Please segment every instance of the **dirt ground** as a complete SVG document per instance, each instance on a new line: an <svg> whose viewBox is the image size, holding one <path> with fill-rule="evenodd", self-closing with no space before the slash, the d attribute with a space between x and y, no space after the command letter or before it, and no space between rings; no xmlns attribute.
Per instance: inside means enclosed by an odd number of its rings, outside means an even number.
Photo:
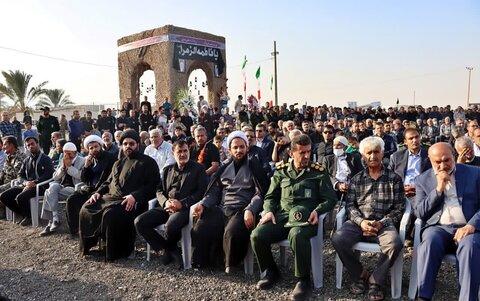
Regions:
<svg viewBox="0 0 480 301"><path fill-rule="evenodd" d="M152 261L146 262L145 243L141 238L137 239L135 259L120 260L114 263L104 263L101 258L93 256L81 259L78 252L78 242L67 234L66 223L62 222L60 233L46 237L38 237L42 228L22 227L0 219L0 295L10 300L230 300L287 300L295 284L292 256L288 257L287 267L281 267L283 280L274 288L268 291L259 291L254 288L259 276L257 266L253 276L245 275L241 268L228 275L219 268L215 270L201 270L193 269L186 271L176 269L172 266L163 266L156 256L152 255ZM367 296L355 297L350 294L348 289L349 283L348 276L344 273L343 289L335 288L335 254L328 240L326 240L324 254L324 288L314 290L311 300L368 300ZM435 300L457 300L458 292L454 266L446 264L440 270ZM408 300L407 296L411 257L408 251L405 255L403 278L402 300ZM371 268L377 255L363 253L362 260ZM387 288L386 299L390 299L390 290Z"/></svg>

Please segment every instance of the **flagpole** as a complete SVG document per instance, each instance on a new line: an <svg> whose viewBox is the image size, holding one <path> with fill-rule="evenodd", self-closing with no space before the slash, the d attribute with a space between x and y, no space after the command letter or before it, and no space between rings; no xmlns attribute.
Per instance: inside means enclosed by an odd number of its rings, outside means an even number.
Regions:
<svg viewBox="0 0 480 301"><path fill-rule="evenodd" d="M273 55L274 61L274 80L275 98L275 106L278 106L278 96L277 77L277 56L279 53L276 49L276 41L274 41L274 52L270 53Z"/></svg>

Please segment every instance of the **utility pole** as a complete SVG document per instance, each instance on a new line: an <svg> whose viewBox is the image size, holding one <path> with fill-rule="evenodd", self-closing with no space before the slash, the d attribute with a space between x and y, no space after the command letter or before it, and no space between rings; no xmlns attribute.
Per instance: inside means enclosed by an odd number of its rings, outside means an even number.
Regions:
<svg viewBox="0 0 480 301"><path fill-rule="evenodd" d="M415 106L416 95L416 91L414 89L413 94L413 105Z"/></svg>
<svg viewBox="0 0 480 301"><path fill-rule="evenodd" d="M274 80L275 98L275 106L278 106L278 95L277 76L277 56L279 53L276 49L276 41L274 41L274 52L271 53L274 59Z"/></svg>
<svg viewBox="0 0 480 301"><path fill-rule="evenodd" d="M467 101L467 109L469 108L470 104L469 97L470 99L470 90L471 76L471 72L473 69L473 67L466 67L466 69L467 69L469 73L468 82Z"/></svg>

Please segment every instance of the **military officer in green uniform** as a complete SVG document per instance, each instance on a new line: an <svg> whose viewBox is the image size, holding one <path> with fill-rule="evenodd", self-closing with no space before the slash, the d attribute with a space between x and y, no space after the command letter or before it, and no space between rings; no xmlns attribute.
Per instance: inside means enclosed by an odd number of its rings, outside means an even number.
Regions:
<svg viewBox="0 0 480 301"><path fill-rule="evenodd" d="M43 116L40 116L37 126L37 130L40 135L39 139L40 145L44 153L48 155L50 149L51 143L51 133L61 130L59 124L57 117L50 115L50 107L45 107L40 109L43 111Z"/></svg>
<svg viewBox="0 0 480 301"><path fill-rule="evenodd" d="M291 300L304 300L308 298L311 291L310 277L311 265L311 255L310 238L317 234L317 226L320 215L333 209L337 201L337 198L328 174L320 164L309 162L312 142L308 136L303 134L292 139L290 155L294 160L290 163L278 163L276 171L272 179L271 184L264 200L264 215L260 221L258 227L251 233L251 243L259 264L263 277L255 286L259 289L269 289L280 279L279 271L274 261L271 251L271 244L288 238L295 257L295 275L298 281L291 295ZM292 208L300 206L306 207L309 213L307 225L298 226L286 225L289 220L289 214ZM292 214L293 218L300 217L299 214Z"/></svg>

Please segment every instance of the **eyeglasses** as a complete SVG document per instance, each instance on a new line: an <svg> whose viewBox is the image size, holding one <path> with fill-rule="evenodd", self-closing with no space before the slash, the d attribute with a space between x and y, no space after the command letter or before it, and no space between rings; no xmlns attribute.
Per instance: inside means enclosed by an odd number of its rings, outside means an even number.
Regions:
<svg viewBox="0 0 480 301"><path fill-rule="evenodd" d="M331 131L325 131L322 133L327 134L333 134L333 132Z"/></svg>
<svg viewBox="0 0 480 301"><path fill-rule="evenodd" d="M122 145L125 146L135 146L136 144L136 142L123 142Z"/></svg>
<svg viewBox="0 0 480 301"><path fill-rule="evenodd" d="M256 130L256 132L263 132L263 130Z"/></svg>
<svg viewBox="0 0 480 301"><path fill-rule="evenodd" d="M246 135L246 137L250 139L251 138L255 138L255 136L251 135Z"/></svg>

